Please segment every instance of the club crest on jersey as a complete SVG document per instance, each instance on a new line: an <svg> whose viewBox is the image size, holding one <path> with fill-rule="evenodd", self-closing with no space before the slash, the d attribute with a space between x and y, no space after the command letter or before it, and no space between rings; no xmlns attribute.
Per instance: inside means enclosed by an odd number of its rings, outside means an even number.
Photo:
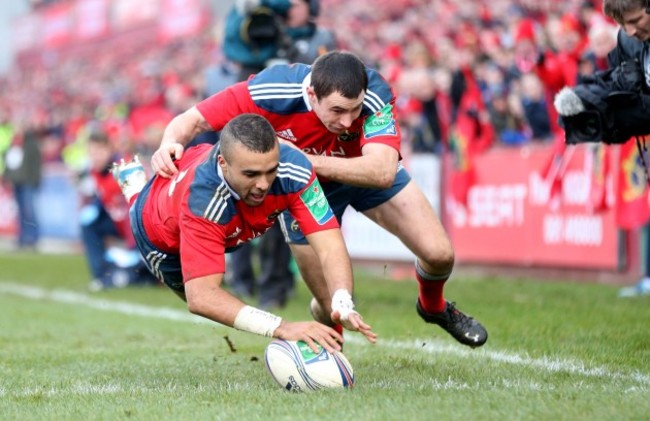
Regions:
<svg viewBox="0 0 650 421"><path fill-rule="evenodd" d="M345 132L338 135L337 138L338 141L347 142L356 141L359 137L359 132L349 132L346 130Z"/></svg>
<svg viewBox="0 0 650 421"><path fill-rule="evenodd" d="M300 198L312 216L318 223L320 225L324 224L334 216L334 215L325 196L318 179L316 179L301 193Z"/></svg>
<svg viewBox="0 0 650 421"><path fill-rule="evenodd" d="M383 109L370 116L365 121L363 127L365 139L369 139L378 136L396 136L397 134L396 122L392 110L393 108L391 104L387 104Z"/></svg>

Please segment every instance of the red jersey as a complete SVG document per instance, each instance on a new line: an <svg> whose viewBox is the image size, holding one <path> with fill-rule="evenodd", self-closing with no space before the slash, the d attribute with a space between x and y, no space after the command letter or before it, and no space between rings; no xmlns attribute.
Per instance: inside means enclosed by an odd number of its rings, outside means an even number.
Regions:
<svg viewBox="0 0 650 421"><path fill-rule="evenodd" d="M129 205L123 195L120 187L112 175L109 171L92 171L90 173L95 185L97 197L115 225L121 237L129 247L133 247L135 244L129 221Z"/></svg>
<svg viewBox="0 0 650 421"><path fill-rule="evenodd" d="M263 203L254 207L246 205L224 180L217 162L218 146L203 144L186 150L181 159L176 162L179 172L174 179L154 177L142 213L142 220L147 236L153 245L166 253L180 255L184 282L194 278L225 272L225 253L236 247L261 235L273 225L281 212L288 210L297 221L305 235L339 226L308 160L302 153L286 145L280 145L280 159L277 175Z"/></svg>
<svg viewBox="0 0 650 421"><path fill-rule="evenodd" d="M367 69L369 81L360 117L355 120L347 133L338 135L329 131L321 122L316 114L311 110L306 91L311 79L311 66L300 64L289 65L277 65L267 69L252 77L247 81L236 84L200 102L196 107L214 130L221 130L229 120L243 113L253 113L261 115L269 120L279 137L292 142L307 154L320 155L348 158L360 156L362 147L368 143L380 143L388 145L399 151L401 134L394 108L395 98L389 85L375 70Z"/></svg>

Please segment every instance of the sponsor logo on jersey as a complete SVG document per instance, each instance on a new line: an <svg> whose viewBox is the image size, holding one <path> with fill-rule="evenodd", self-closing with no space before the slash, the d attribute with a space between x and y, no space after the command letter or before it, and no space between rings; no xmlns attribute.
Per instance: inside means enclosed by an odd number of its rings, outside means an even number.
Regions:
<svg viewBox="0 0 650 421"><path fill-rule="evenodd" d="M378 136L383 136L390 135L395 136L397 133L396 123L394 117L391 104L386 104L381 110L370 116L365 121L363 127L365 139L369 139Z"/></svg>
<svg viewBox="0 0 650 421"><path fill-rule="evenodd" d="M277 209L267 216L267 221L271 221L277 219L277 218L280 214L282 211L278 209Z"/></svg>
<svg viewBox="0 0 650 421"><path fill-rule="evenodd" d="M283 139L295 142L297 141L297 139L293 133L291 129L285 129L276 132L277 136Z"/></svg>
<svg viewBox="0 0 650 421"><path fill-rule="evenodd" d="M346 153L342 146L338 146L338 150L333 149L328 151L329 150L318 149L314 147L308 148L303 148L302 151L307 154L323 156L334 156L332 157L346 156Z"/></svg>
<svg viewBox="0 0 650 421"><path fill-rule="evenodd" d="M334 216L320 184L317 178L301 193L300 197L312 216L321 226Z"/></svg>
<svg viewBox="0 0 650 421"><path fill-rule="evenodd" d="M236 227L235 231L231 234L226 237L228 239L232 239L237 237L242 231L243 230L239 227Z"/></svg>
<svg viewBox="0 0 650 421"><path fill-rule="evenodd" d="M348 132L347 130L343 133L338 135L337 138L338 141L347 142L356 141L359 137L359 132Z"/></svg>

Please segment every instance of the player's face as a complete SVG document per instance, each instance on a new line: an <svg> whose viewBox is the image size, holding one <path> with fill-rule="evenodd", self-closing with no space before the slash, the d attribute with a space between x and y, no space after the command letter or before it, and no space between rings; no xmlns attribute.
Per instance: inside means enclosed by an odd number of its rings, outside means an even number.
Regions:
<svg viewBox="0 0 650 421"><path fill-rule="evenodd" d="M226 161L221 154L218 158L225 179L233 190L239 195L242 201L250 206L258 206L262 204L276 176L279 163L279 147L277 146L272 150L266 153L260 153L251 151L241 144L234 144L232 152L232 160Z"/></svg>
<svg viewBox="0 0 650 421"><path fill-rule="evenodd" d="M623 14L623 19L621 24L627 35L638 39L643 42L650 40L650 14L646 14L645 8L640 8Z"/></svg>
<svg viewBox="0 0 650 421"><path fill-rule="evenodd" d="M309 87L307 91L311 107L325 127L331 132L338 134L345 132L361 114L365 92L363 90L358 97L353 99L347 98L336 92L329 95L318 100L312 87Z"/></svg>

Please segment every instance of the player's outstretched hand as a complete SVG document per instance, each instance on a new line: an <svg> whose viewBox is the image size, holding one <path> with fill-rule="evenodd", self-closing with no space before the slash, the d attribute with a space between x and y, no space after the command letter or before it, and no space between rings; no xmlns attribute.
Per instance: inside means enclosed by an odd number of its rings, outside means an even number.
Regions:
<svg viewBox="0 0 650 421"><path fill-rule="evenodd" d="M179 159L183 156L184 149L183 145L176 143L169 143L165 144L163 143L154 153L151 159L151 165L154 172L158 175L165 178L170 178L176 174L177 174L178 170L173 161Z"/></svg>
<svg viewBox="0 0 650 421"><path fill-rule="evenodd" d="M330 314L333 321L342 325L345 329L362 333L371 343L376 343L377 335L372 330L371 326L365 323L361 315L357 312L353 310L348 312L347 317L342 317L341 311L335 310Z"/></svg>
<svg viewBox="0 0 650 421"><path fill-rule="evenodd" d="M273 336L277 338L296 341L301 340L308 344L313 351L318 353L317 343L319 344L329 352L340 351L343 338L340 334L330 327L314 321L310 322L291 322L283 321L279 327L275 331Z"/></svg>

